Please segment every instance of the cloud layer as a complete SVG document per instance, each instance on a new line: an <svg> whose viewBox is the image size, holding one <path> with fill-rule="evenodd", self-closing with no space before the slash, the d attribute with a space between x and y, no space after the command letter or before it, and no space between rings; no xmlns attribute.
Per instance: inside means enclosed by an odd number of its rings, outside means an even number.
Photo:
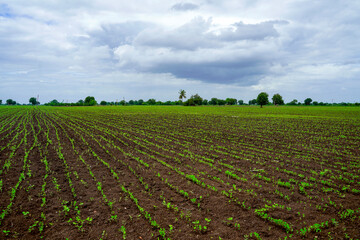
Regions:
<svg viewBox="0 0 360 240"><path fill-rule="evenodd" d="M256 97L258 91L267 91L271 94L279 92L289 101L296 97L301 101L309 96L320 101L358 101L360 66L359 42L360 4L353 1L341 1L314 2L305 0L293 2L277 0L273 1L219 1L201 0L189 2L167 1L162 0L122 2L92 0L71 2L65 1L32 1L16 0L10 2L0 1L0 99L12 98L24 102L34 94L40 94L47 101L57 98L75 100L91 94L107 100L119 98L147 98L154 97L161 100L176 99L178 88L186 89L190 93L198 93L204 97L234 97L246 100Z"/></svg>

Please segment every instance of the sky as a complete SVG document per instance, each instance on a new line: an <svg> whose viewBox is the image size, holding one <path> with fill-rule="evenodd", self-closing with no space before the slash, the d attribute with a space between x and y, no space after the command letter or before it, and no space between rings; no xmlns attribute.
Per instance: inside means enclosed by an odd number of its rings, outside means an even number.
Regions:
<svg viewBox="0 0 360 240"><path fill-rule="evenodd" d="M259 93L265 91L271 96L278 92L287 103L294 99L302 102L309 97L315 101L332 102L360 102L360 1L348 0L271 0L193 0L189 1L167 0L134 0L130 1L96 0L16 0L6 1L0 0L0 98L4 102L10 98L21 103L28 103L29 97L38 96L41 104L55 99L66 102L75 102L88 96L94 96L98 102L156 98L161 101L178 99L180 89L185 89L187 97L197 94L206 99L214 97L224 99L229 97L247 101L256 98Z"/></svg>

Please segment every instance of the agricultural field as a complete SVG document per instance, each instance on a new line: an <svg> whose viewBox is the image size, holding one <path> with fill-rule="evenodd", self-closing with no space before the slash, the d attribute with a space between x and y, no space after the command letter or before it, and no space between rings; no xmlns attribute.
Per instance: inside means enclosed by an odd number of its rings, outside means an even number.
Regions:
<svg viewBox="0 0 360 240"><path fill-rule="evenodd" d="M247 106L205 107L160 106L90 107L9 107L1 106L0 114L0 239L224 239L360 239L360 107L251 107Z"/></svg>

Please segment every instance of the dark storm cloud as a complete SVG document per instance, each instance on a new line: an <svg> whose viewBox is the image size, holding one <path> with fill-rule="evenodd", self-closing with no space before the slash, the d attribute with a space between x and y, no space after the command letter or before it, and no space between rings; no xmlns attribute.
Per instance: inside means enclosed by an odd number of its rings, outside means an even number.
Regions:
<svg viewBox="0 0 360 240"><path fill-rule="evenodd" d="M238 59L226 62L227 61L200 62L196 63L184 62L164 63L154 66L150 71L159 73L168 72L179 78L193 79L208 83L234 84L241 86L250 86L256 84L269 71L268 64L265 59L248 58L244 59Z"/></svg>
<svg viewBox="0 0 360 240"><path fill-rule="evenodd" d="M174 5L170 8L173 10L178 11L186 11L195 10L199 8L199 6L195 4L191 3L178 3Z"/></svg>

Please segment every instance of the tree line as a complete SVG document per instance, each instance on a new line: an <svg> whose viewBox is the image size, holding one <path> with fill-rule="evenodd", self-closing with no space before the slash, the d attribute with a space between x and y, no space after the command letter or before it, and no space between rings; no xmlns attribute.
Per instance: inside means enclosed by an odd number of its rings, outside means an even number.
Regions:
<svg viewBox="0 0 360 240"><path fill-rule="evenodd" d="M72 103L66 103L60 102L55 99L43 105L50 106L89 106L102 105L102 106L111 105L169 105L167 106L174 105L195 106L208 105L259 105L261 108L265 105L291 105L293 106L298 105L331 106L360 106L360 103L344 103L346 102L338 103L330 103L314 101L310 98L306 98L303 103L295 99L287 103L285 103L282 96L278 93L273 95L270 102L268 93L264 92L259 93L258 97L248 101L247 103L242 100L238 100L234 98L218 99L220 98L211 98L210 100L204 99L198 94L191 95L187 100L186 91L180 88L179 95L179 100L175 101L166 101L164 102L151 98L146 101L142 99L125 101L126 100L108 102L103 100L99 104L96 100L94 96L87 96L84 100L80 99L79 101ZM40 105L40 102L34 97L29 98L29 105ZM11 99L7 99L5 105L22 105ZM2 104L2 100L0 100L0 105Z"/></svg>

